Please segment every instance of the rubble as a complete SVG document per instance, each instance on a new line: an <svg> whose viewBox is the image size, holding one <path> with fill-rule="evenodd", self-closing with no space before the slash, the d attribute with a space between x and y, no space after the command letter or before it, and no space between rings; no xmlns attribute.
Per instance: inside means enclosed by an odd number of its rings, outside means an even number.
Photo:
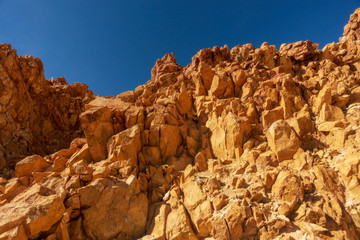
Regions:
<svg viewBox="0 0 360 240"><path fill-rule="evenodd" d="M184 68L177 64L174 54L167 54L157 61L151 72L151 80L135 89L112 97L95 96L82 84L67 85L65 79L45 80L41 60L29 56L18 57L10 45L0 44L0 129L0 165L2 172L0 179L0 239L140 239L144 240L221 239L360 239L360 165L359 154L360 130L359 126L360 106L359 56L360 8L350 18L338 43L331 43L319 51L318 45L307 40L283 45L279 50L265 42L258 50L250 44L236 46L232 50L226 46L200 50Z"/></svg>

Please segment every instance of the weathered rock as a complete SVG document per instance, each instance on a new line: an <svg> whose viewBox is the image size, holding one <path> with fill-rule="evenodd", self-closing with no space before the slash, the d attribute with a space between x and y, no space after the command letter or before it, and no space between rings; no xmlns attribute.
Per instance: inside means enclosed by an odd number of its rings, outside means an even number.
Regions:
<svg viewBox="0 0 360 240"><path fill-rule="evenodd" d="M280 120L273 123L268 130L266 135L269 145L272 150L277 156L280 161L282 160L291 159L296 152L300 147L301 142L300 141L296 134L291 128L287 122L283 120Z"/></svg>
<svg viewBox="0 0 360 240"><path fill-rule="evenodd" d="M360 14L360 10L358 8L350 17L350 19L348 23L344 28L344 33L343 31L344 39L345 40L358 40L360 39L359 24L360 20L359 18Z"/></svg>
<svg viewBox="0 0 360 240"><path fill-rule="evenodd" d="M83 225L86 233L90 238L105 239L110 239L122 233L132 238L141 236L145 231L148 212L148 201L146 195L143 193L139 193L134 186L136 186L136 179L132 176L130 176L126 183L122 182L108 182L107 185L101 193L96 203L89 208L82 211L84 216L83 219Z"/></svg>
<svg viewBox="0 0 360 240"><path fill-rule="evenodd" d="M159 205L152 206L154 208L153 212L154 212L152 217L150 218L152 219L151 223L147 229L147 235L141 239L146 240L151 239L156 240L166 239L165 238L165 234L166 226L167 215L168 215L170 210L170 206L166 204L163 204ZM151 206L150 208L149 212L151 212Z"/></svg>
<svg viewBox="0 0 360 240"><path fill-rule="evenodd" d="M195 225L197 231L200 237L205 237L209 236L212 228L212 224L210 219L212 216L213 211L211 202L207 198L206 194L200 187L198 182L194 182L189 176L186 181L182 186L182 189L184 193L184 205L189 212L192 221Z"/></svg>
<svg viewBox="0 0 360 240"><path fill-rule="evenodd" d="M71 167L73 164L81 160L85 160L87 163L91 163L93 160L91 154L89 150L89 148L88 144L84 144L81 149L77 152L71 156L71 158L67 161L66 165Z"/></svg>
<svg viewBox="0 0 360 240"><path fill-rule="evenodd" d="M139 125L136 125L131 128L125 130L111 137L108 144L109 160L114 162L118 162L118 168L122 170L127 177L133 170L138 168L138 154L141 150L142 146L141 137L141 131Z"/></svg>
<svg viewBox="0 0 360 240"><path fill-rule="evenodd" d="M278 210L280 214L287 215L293 211L297 204L301 203L304 199L304 188L302 183L299 178L289 172L281 171L278 175L276 180L271 190L275 197L279 198L283 204L279 208Z"/></svg>
<svg viewBox="0 0 360 240"><path fill-rule="evenodd" d="M328 104L330 105L332 101L331 96L331 89L329 85L325 85L320 91L315 100L313 107L313 111L316 113L318 113L321 109L323 104Z"/></svg>
<svg viewBox="0 0 360 240"><path fill-rule="evenodd" d="M170 156L175 156L178 148L181 143L181 138L179 128L178 126L168 125L161 125L159 130L160 132L160 136L159 145L162 155L163 158L166 158Z"/></svg>
<svg viewBox="0 0 360 240"><path fill-rule="evenodd" d="M46 169L50 167L50 164L42 157L38 155L34 155L26 158L17 163L15 169L15 173L17 177L29 176L34 172L42 172L46 170Z"/></svg>
<svg viewBox="0 0 360 240"><path fill-rule="evenodd" d="M173 54L167 54L155 63L150 82L115 97L95 97L81 84L67 85L64 78L47 81L43 77L41 61L30 57L17 57L16 52L7 45L0 45L0 167L4 165L0 173L0 204L0 239L140 239L145 240L190 239L302 239L306 237L324 239L360 239L360 194L359 127L360 121L359 52L359 9L350 20L339 43L331 43L321 50L317 50L318 45L307 41L282 45L279 52L265 41L258 50L250 44L236 46L231 51L227 46L201 50L194 56L191 63L184 68L177 64ZM78 117L86 102L85 110L79 118L86 138L82 139Z"/></svg>
<svg viewBox="0 0 360 240"><path fill-rule="evenodd" d="M344 114L340 108L332 105L324 104L323 105L319 114L319 121L325 122L326 121L339 121L344 119Z"/></svg>
<svg viewBox="0 0 360 240"><path fill-rule="evenodd" d="M241 155L243 150L242 147L244 140L250 132L251 128L247 118L242 118L235 115L230 112L225 116L216 117L214 113L207 123L207 125L212 133L211 139L211 143L214 155L219 158L236 158Z"/></svg>
<svg viewBox="0 0 360 240"><path fill-rule="evenodd" d="M312 58L316 53L317 47L318 49L318 44L311 43L311 42L307 40L308 41L300 41L295 43L289 44L284 44L280 46L280 50L279 51L280 55L286 56L289 57L294 60L299 61L304 61Z"/></svg>
<svg viewBox="0 0 360 240"><path fill-rule="evenodd" d="M107 143L109 139L114 133L112 122L111 113L108 107L102 107L100 108L93 108L88 110L80 115L81 125L87 139L89 147L89 150L93 160L97 161L105 159L107 156Z"/></svg>
<svg viewBox="0 0 360 240"><path fill-rule="evenodd" d="M66 148L73 138L81 136L79 125L78 117L84 109L84 105L94 97L92 91L89 91L85 84L76 83L71 85L67 84L65 79L61 77L54 80L45 80L43 65L40 59L29 56L17 56L16 50L11 48L10 44L0 44L0 51L0 121L0 165L5 166L9 166L16 159L35 154L43 155L52 153L59 149Z"/></svg>
<svg viewBox="0 0 360 240"><path fill-rule="evenodd" d="M276 108L271 110L267 110L262 113L261 117L261 121L263 125L264 129L268 129L272 123L278 120L282 120L284 115L284 112L282 107L278 107Z"/></svg>
<svg viewBox="0 0 360 240"><path fill-rule="evenodd" d="M19 226L12 229L8 231L1 234L0 237L1 240L27 240L28 238L26 232L26 231L23 225L19 225Z"/></svg>
<svg viewBox="0 0 360 240"><path fill-rule="evenodd" d="M36 184L20 194L9 203L0 207L0 232L3 233L19 226L23 225L29 238L37 238L41 232L49 231L52 226L58 221L60 220L65 210L63 203L64 196L55 192L55 191L39 184Z"/></svg>
<svg viewBox="0 0 360 240"><path fill-rule="evenodd" d="M183 240L187 239L194 240L198 239L195 235L191 227L191 225L184 206L180 203L178 203L174 206L171 206L171 210L169 214L168 215L166 223L166 239L173 240Z"/></svg>

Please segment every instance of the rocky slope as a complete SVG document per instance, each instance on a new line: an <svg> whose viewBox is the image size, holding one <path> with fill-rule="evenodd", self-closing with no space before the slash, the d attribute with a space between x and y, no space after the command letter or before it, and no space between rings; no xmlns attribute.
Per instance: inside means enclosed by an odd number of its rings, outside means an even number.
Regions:
<svg viewBox="0 0 360 240"><path fill-rule="evenodd" d="M3 153L6 160L25 154L37 153L16 162L15 171L0 179L0 239L140 239L144 240L177 239L360 239L360 215L360 130L359 126L360 104L360 8L350 18L338 43L331 43L320 51L317 44L305 41L282 45L279 50L265 43L257 50L250 43L230 50L227 46L201 50L193 58L191 64L184 68L177 64L173 54L168 54L158 60L152 70L152 79L146 84L112 98L93 96L84 85L66 85L63 80L47 81L42 74L42 66L39 60L26 57L18 57L8 45L1 45L1 70L9 74L1 80L1 111L12 130L0 130L10 135L1 134ZM46 155L78 133L78 114L85 138L74 138L68 148ZM20 143L21 129L25 129L32 137L24 148ZM66 95L67 103L58 101ZM25 107L27 117L20 117Z"/></svg>
<svg viewBox="0 0 360 240"><path fill-rule="evenodd" d="M59 78L54 81L45 80L43 66L40 59L29 56L17 56L16 51L7 44L1 44L0 47L0 176L7 177L11 176L14 162L16 160L35 153L43 155L52 153L68 146L72 139L78 136L82 136L78 117L84 109L85 104L94 98L93 94L85 84L76 83L72 85L68 85L64 78Z"/></svg>

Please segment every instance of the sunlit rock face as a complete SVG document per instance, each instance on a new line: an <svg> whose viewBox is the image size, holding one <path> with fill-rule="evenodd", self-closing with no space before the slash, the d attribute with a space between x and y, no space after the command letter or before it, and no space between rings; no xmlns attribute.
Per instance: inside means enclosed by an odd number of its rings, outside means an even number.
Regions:
<svg viewBox="0 0 360 240"><path fill-rule="evenodd" d="M83 84L68 85L64 79L48 80L44 79L42 63L39 59L27 56L19 57L10 45L0 44L0 162L2 170L0 181L0 239L140 239L144 240L229 239L359 239L360 217L360 124L360 61L359 34L360 10L356 10L345 27L343 36L338 43L331 43L320 51L317 44L305 41L282 45L280 49L265 43L257 50L250 44L236 46L230 50L227 46L200 50L185 69L177 64L174 54L168 54L157 61L151 72L152 79L132 91L121 93L115 97L96 96Z"/></svg>
<svg viewBox="0 0 360 240"><path fill-rule="evenodd" d="M9 169L14 167L14 161L26 157L27 155L36 154L46 155L67 147L73 138L82 135L78 117L84 109L85 104L95 97L85 84L76 83L72 85L67 84L65 78L58 78L55 80L46 80L44 76L43 64L40 59L29 56L17 56L16 51L8 44L0 44L0 168L7 167L2 173L3 176L10 177Z"/></svg>

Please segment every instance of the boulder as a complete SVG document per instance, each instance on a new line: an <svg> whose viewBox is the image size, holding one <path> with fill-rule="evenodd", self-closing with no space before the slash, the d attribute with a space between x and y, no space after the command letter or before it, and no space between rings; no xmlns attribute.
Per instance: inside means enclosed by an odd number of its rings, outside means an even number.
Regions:
<svg viewBox="0 0 360 240"><path fill-rule="evenodd" d="M28 176L32 175L33 172L42 172L44 171L51 166L44 158L38 155L34 155L26 158L17 163L15 167L15 175L18 177Z"/></svg>
<svg viewBox="0 0 360 240"><path fill-rule="evenodd" d="M192 229L191 224L188 217L186 209L179 201L177 204L172 206L171 209L170 213L168 215L166 222L166 239L171 240L196 240L198 239L194 233Z"/></svg>
<svg viewBox="0 0 360 240"><path fill-rule="evenodd" d="M119 235L120 234L124 234L131 238L137 238L144 234L148 215L148 200L146 194L140 192L136 189L137 181L133 176L130 176L126 183L124 182L113 182L109 180L104 188L95 204L88 208L82 211L83 217L83 224L86 234L93 239L110 239Z"/></svg>
<svg viewBox="0 0 360 240"><path fill-rule="evenodd" d="M270 110L267 110L263 111L261 116L261 120L263 127L265 130L269 128L272 123L278 120L280 120L284 119L284 112L282 107L278 107Z"/></svg>
<svg viewBox="0 0 360 240"><path fill-rule="evenodd" d="M304 188L303 184L299 178L293 174L287 171L281 171L278 175L276 181L272 187L271 191L274 196L279 199L281 204L284 203L287 205L281 205L278 211L282 214L287 215L293 211L298 203L301 203L304 199Z"/></svg>
<svg viewBox="0 0 360 240"><path fill-rule="evenodd" d="M168 125L161 125L160 128L160 140L159 145L163 159L171 156L175 156L178 148L182 141L179 128L178 126Z"/></svg>
<svg viewBox="0 0 360 240"><path fill-rule="evenodd" d="M301 143L298 137L295 132L285 120L278 120L272 124L268 130L266 135L268 143L271 149L276 155L280 161L288 159L291 159L296 152L300 147Z"/></svg>
<svg viewBox="0 0 360 240"><path fill-rule="evenodd" d="M89 150L93 160L98 161L103 160L107 158L107 143L110 137L114 134L113 125L112 126L113 121L111 115L110 109L106 107L94 107L82 113L80 117L81 126L83 130L87 140L89 146Z"/></svg>
<svg viewBox="0 0 360 240"><path fill-rule="evenodd" d="M289 57L293 60L298 61L304 61L310 59L315 56L317 48L318 48L318 44L310 42L311 41L307 40L305 41L301 41L289 44L282 44L279 51L280 55Z"/></svg>
<svg viewBox="0 0 360 240"><path fill-rule="evenodd" d="M216 114L212 114L212 115L206 123L212 134L210 139L214 155L219 158L229 159L233 159L237 158L241 155L243 150L242 148L244 139L247 137L251 130L251 127L247 118L240 117L230 112L226 115L217 117Z"/></svg>
<svg viewBox="0 0 360 240"><path fill-rule="evenodd" d="M193 222L200 237L206 237L210 234L212 227L212 223L211 219L213 211L212 205L209 199L207 199L207 194L202 189L199 183L193 180L192 177L188 177L185 182L185 183L181 185L182 190L184 194L184 205L189 213L192 221Z"/></svg>
<svg viewBox="0 0 360 240"><path fill-rule="evenodd" d="M138 168L138 153L142 150L141 132L140 125L136 125L119 133L111 137L108 144L108 153L109 151L108 159L113 162L118 162L118 168L123 168L129 175L133 170Z"/></svg>
<svg viewBox="0 0 360 240"><path fill-rule="evenodd" d="M142 240L165 240L166 221L170 210L170 206L166 204L162 204L158 205L153 205L152 208L154 208L153 212L153 216L149 219L152 219L150 224L147 228L147 235L142 238ZM151 212L151 210L148 211Z"/></svg>
<svg viewBox="0 0 360 240"><path fill-rule="evenodd" d="M0 232L3 233L23 225L29 238L32 239L37 238L41 232L49 231L62 217L65 210L63 203L64 195L60 194L49 188L39 184L35 184L17 196L9 203L0 207Z"/></svg>
<svg viewBox="0 0 360 240"><path fill-rule="evenodd" d="M331 105L325 104L323 104L319 114L319 121L323 122L330 121L340 121L344 119L345 117L343 112L339 107Z"/></svg>
<svg viewBox="0 0 360 240"><path fill-rule="evenodd" d="M317 96L315 100L314 101L313 106L313 110L317 115L321 109L323 104L328 104L330 105L332 103L331 90L330 84L326 84L320 91Z"/></svg>

